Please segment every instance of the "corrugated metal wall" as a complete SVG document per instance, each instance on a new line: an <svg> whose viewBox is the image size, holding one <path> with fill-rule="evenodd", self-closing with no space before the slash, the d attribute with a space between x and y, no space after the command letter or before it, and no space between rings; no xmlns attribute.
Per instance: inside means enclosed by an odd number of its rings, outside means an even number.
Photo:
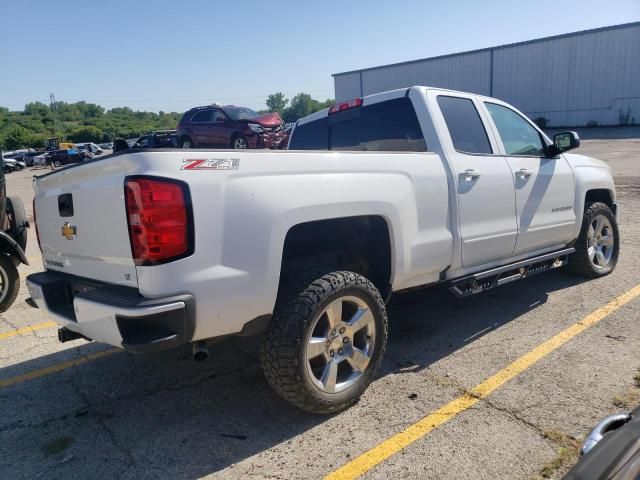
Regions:
<svg viewBox="0 0 640 480"><path fill-rule="evenodd" d="M584 126L594 122L600 125L615 125L634 122L640 125L640 22L493 48L334 75L336 101L342 101L378 92L415 85L426 85L473 92L497 97L513 104L532 118L545 117L549 126Z"/></svg>

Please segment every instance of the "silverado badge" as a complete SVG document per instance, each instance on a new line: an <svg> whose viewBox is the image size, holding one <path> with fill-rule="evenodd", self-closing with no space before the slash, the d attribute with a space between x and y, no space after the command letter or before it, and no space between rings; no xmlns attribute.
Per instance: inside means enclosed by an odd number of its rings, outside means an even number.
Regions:
<svg viewBox="0 0 640 480"><path fill-rule="evenodd" d="M62 236L66 238L67 240L71 240L76 236L77 232L76 226L71 225L69 222L65 222L62 227L61 232Z"/></svg>

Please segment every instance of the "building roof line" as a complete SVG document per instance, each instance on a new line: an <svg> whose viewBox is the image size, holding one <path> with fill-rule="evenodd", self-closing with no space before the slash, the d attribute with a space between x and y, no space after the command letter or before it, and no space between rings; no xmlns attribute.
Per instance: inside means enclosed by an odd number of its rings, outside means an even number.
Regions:
<svg viewBox="0 0 640 480"><path fill-rule="evenodd" d="M417 63L466 55L487 52L494 50L508 48L564 38L620 29L635 27L640 26L640 21L628 23L602 27L539 38L507 44L453 53L394 63L341 72L332 74L332 77L386 68Z"/></svg>

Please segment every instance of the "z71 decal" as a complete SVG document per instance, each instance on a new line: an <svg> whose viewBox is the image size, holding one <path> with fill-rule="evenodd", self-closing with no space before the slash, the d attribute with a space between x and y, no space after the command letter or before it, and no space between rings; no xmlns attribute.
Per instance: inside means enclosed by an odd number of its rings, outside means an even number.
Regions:
<svg viewBox="0 0 640 480"><path fill-rule="evenodd" d="M239 168L239 159L183 159L183 164L181 168L183 170L235 170Z"/></svg>

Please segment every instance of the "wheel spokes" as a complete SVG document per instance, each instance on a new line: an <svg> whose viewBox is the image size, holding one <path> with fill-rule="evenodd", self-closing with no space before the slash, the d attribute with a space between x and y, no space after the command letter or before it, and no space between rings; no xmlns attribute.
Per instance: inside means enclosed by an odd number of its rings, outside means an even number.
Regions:
<svg viewBox="0 0 640 480"><path fill-rule="evenodd" d="M604 254L601 249L596 249L595 253L595 257L599 266L605 266L607 262L606 258Z"/></svg>
<svg viewBox="0 0 640 480"><path fill-rule="evenodd" d="M352 330L354 334L366 326L373 321L373 316L371 312L368 308L358 308L355 313L347 323Z"/></svg>
<svg viewBox="0 0 640 480"><path fill-rule="evenodd" d="M614 244L614 239L612 234L606 234L608 235L602 237L601 240L601 244L607 247L612 247Z"/></svg>
<svg viewBox="0 0 640 480"><path fill-rule="evenodd" d="M333 393L335 390L337 378L338 368L338 363L331 358L326 364L323 371L320 381L327 392Z"/></svg>
<svg viewBox="0 0 640 480"><path fill-rule="evenodd" d="M366 353L359 349L353 346L351 353L346 359L353 368L353 369L358 371L363 372L369 364L370 358Z"/></svg>
<svg viewBox="0 0 640 480"><path fill-rule="evenodd" d="M341 301L336 301L331 303L327 309L326 314L328 322L330 328L334 328L339 325L342 321L342 314L343 306Z"/></svg>
<svg viewBox="0 0 640 480"><path fill-rule="evenodd" d="M326 339L323 337L311 337L308 343L307 348L307 358L312 359L321 355L325 354L326 350Z"/></svg>

